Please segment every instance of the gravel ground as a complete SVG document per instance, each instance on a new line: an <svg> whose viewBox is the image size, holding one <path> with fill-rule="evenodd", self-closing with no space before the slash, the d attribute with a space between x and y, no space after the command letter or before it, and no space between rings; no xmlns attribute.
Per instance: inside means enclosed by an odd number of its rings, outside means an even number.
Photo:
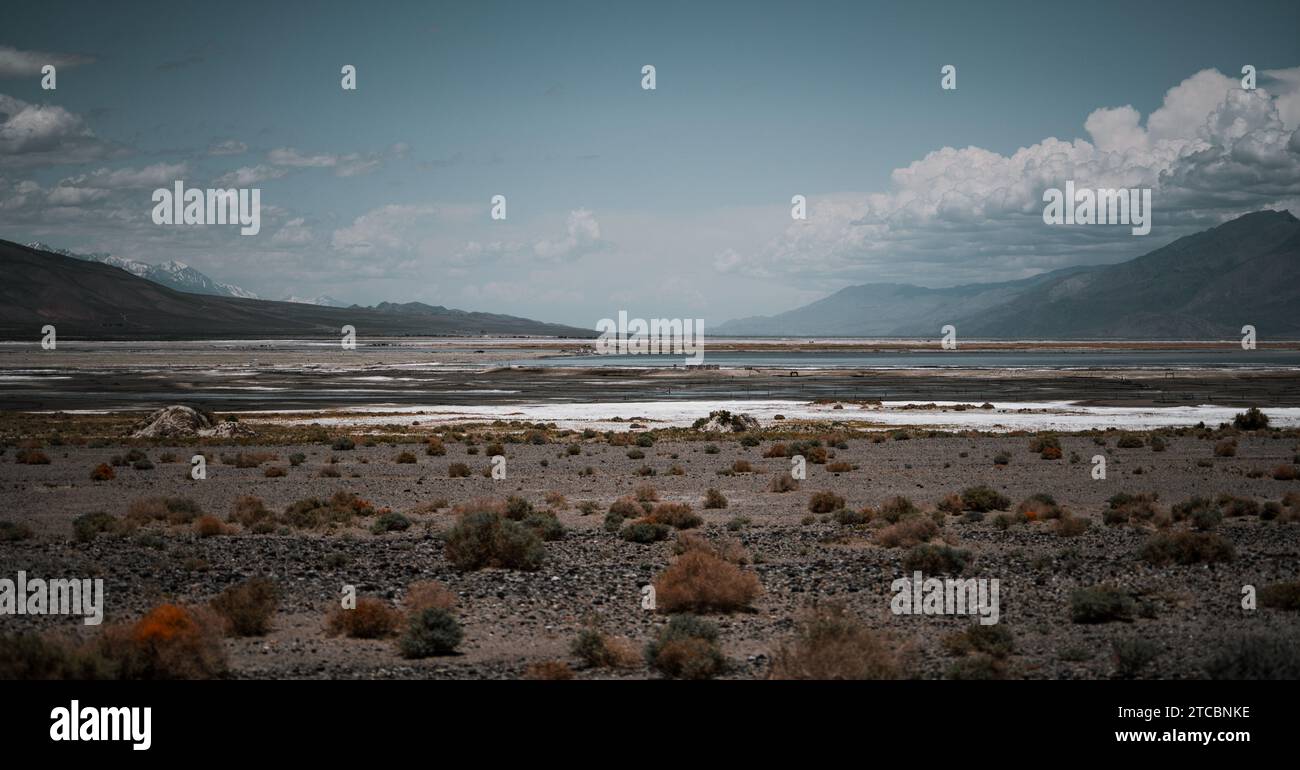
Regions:
<svg viewBox="0 0 1300 770"><path fill-rule="evenodd" d="M1169 438L1166 452L1095 445L1091 436L1061 436L1065 460L1041 460L1023 436L932 437L881 442L852 437L833 459L859 468L839 475L813 464L799 490L782 494L765 490L790 463L726 437L712 441L721 451L709 455L703 441L661 441L633 460L627 448L590 440L572 457L559 445L506 444L507 479L478 476L489 460L449 441L445 457L418 456L415 465L395 462L400 447L383 444L336 452L322 445L237 448L277 455L260 468L234 468L216 459L235 448L213 448L206 481L190 480L185 464L159 462L165 451L188 457L190 449L149 448L154 470L119 468L115 481L91 482L90 470L125 448L46 447L50 465L16 465L12 446L0 458L0 518L28 524L35 537L0 544L0 577L103 577L107 622L131 620L163 600L204 603L223 589L256 574L272 576L284 595L268 636L224 641L234 676L258 678L516 678L532 663L561 659L577 667L568 646L588 622L642 646L666 618L641 608L641 589L673 561L673 543L633 544L603 530L603 514L613 500L649 482L664 500L689 502L706 522L700 531L710 538L736 537L752 555L764 593L747 612L713 615L732 678L765 677L772 651L793 632L799 612L813 602L838 601L907 652L907 672L921 678L941 678L956 660L940 640L970 624L970 618L890 614L891 581L904 575L903 549L877 546L870 527L848 529L822 517L806 524L808 498L816 491L833 490L856 508L904 494L929 511L945 494L986 483L1016 502L1043 491L1092 525L1079 537L1057 536L1047 521L997 528L991 522L945 517L942 537L975 555L964 576L1000 580L1001 624L1014 633L1016 650L1007 663L1011 676L1033 678L1104 678L1116 675L1111 646L1116 639L1143 638L1160 649L1142 677L1197 678L1208 655L1238 633L1266 633L1300 641L1300 618L1295 611L1241 608L1242 587L1300 579L1300 525L1249 517L1227 518L1217 530L1237 548L1235 561L1213 565L1152 567L1135 556L1151 530L1101 523L1106 499L1119 492L1157 491L1163 506L1197 495L1231 494L1276 502L1299 483L1248 474L1293 461L1296 439L1242 434L1236 458L1213 458L1213 441L1188 435ZM600 504L597 514L558 510L567 536L545 544L546 560L540 571L456 571L444 556L441 536L455 518L447 509L411 515L416 524L405 532L373 535L364 526L326 534L286 533L199 538L187 527L158 528L156 534L73 542L70 523L79 514L99 510L121 515L136 497L182 495L224 519L239 495L257 495L275 512L301 497L326 497L338 490L352 491L377 505L405 513L439 498L455 503L481 496L522 495L542 509L547 491ZM398 656L394 642L332 638L324 633L324 615L347 583L361 594L398 601L416 580L440 580L456 594L465 636L456 655L413 661ZM1070 622L1070 593L1100 583L1117 584L1140 596L1149 609L1134 621L1085 625ZM95 633L67 616L3 616L0 632L38 628ZM657 674L643 666L618 670L578 670L578 677L649 677ZM726 510L703 510L700 499L713 486L730 500ZM1108 479L1092 480L1089 459L1100 452L1108 456ZM467 462L476 472L471 478L447 478L452 462ZM741 458L753 464L754 473L718 475ZM340 479L317 475L330 456L337 456ZM265 465L288 466L283 478L265 478ZM301 466L289 468L286 458L297 451L308 457ZM731 532L726 523L743 515L751 523ZM652 479L634 475L646 464L658 472ZM1012 459L996 467L993 457L1004 450ZM685 475L666 475L675 463Z"/></svg>

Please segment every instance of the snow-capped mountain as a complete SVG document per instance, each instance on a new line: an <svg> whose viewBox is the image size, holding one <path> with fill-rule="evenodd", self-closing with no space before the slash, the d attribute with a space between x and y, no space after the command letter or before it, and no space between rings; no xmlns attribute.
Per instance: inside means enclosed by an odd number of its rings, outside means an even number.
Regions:
<svg viewBox="0 0 1300 770"><path fill-rule="evenodd" d="M341 301L328 295L323 295L316 297L308 297L288 296L281 299L280 301L329 307L346 307L349 305Z"/></svg>
<svg viewBox="0 0 1300 770"><path fill-rule="evenodd" d="M81 254L65 249L52 247L39 242L32 242L27 247L87 261L102 263L121 269L143 278L175 290L190 293L253 299L259 299L258 295L238 286L214 280L197 270L181 262L174 260L158 265L104 253Z"/></svg>

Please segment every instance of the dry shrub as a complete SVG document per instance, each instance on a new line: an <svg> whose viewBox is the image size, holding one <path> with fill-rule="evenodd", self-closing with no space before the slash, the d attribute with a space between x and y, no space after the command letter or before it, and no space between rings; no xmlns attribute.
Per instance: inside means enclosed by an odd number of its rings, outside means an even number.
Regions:
<svg viewBox="0 0 1300 770"><path fill-rule="evenodd" d="M1282 464L1275 467L1271 472L1273 479L1281 481L1295 481L1300 473L1296 465L1290 464Z"/></svg>
<svg viewBox="0 0 1300 770"><path fill-rule="evenodd" d="M622 497L611 504L608 512L624 519L641 517L645 512L644 508L631 497Z"/></svg>
<svg viewBox="0 0 1300 770"><path fill-rule="evenodd" d="M912 547L927 542L939 534L939 527L933 520L927 517L910 517L896 523L883 528L876 532L875 539L881 546L889 548L900 547Z"/></svg>
<svg viewBox="0 0 1300 770"><path fill-rule="evenodd" d="M268 466L264 471L264 476L268 478L276 478L285 477L287 474L287 469L282 466Z"/></svg>
<svg viewBox="0 0 1300 770"><path fill-rule="evenodd" d="M1142 559L1156 566L1162 566L1170 564L1189 565L1201 563L1214 563L1234 560L1235 552L1231 543L1215 533L1202 532L1176 531L1157 533L1144 544L1139 554Z"/></svg>
<svg viewBox="0 0 1300 770"><path fill-rule="evenodd" d="M242 637L265 635L270 629L270 622L279 603L279 592L274 582L264 577L255 577L236 585L227 588L211 602L212 609L225 621L225 630L228 635Z"/></svg>
<svg viewBox="0 0 1300 770"><path fill-rule="evenodd" d="M677 529L689 529L700 526L703 522L702 518L692 510L690 506L684 503L665 502L658 504L647 518L650 522L667 525Z"/></svg>
<svg viewBox="0 0 1300 770"><path fill-rule="evenodd" d="M680 532L674 545L674 553L679 555L692 551L701 551L717 557L734 564L743 566L752 562L752 556L738 539L733 537L721 537L715 542L709 540L702 535L694 532Z"/></svg>
<svg viewBox="0 0 1300 770"><path fill-rule="evenodd" d="M667 677L696 680L712 678L726 669L726 660L717 644L718 632L716 625L691 615L675 615L651 642L646 646L645 657L650 666Z"/></svg>
<svg viewBox="0 0 1300 770"><path fill-rule="evenodd" d="M186 608L173 604L163 604L156 607L131 626L117 625L105 627L100 639L101 653L118 664L118 677L125 679L205 679L217 677L224 673L226 664L221 638L222 621L211 611L198 608Z"/></svg>
<svg viewBox="0 0 1300 770"><path fill-rule="evenodd" d="M1039 520L1059 519L1065 513L1052 496L1045 493L1037 493L1024 500L1017 506L1016 511L1030 521Z"/></svg>
<svg viewBox="0 0 1300 770"><path fill-rule="evenodd" d="M906 517L919 513L919 510L909 498L902 496L895 496L882 503L879 510L879 516L889 523L896 523Z"/></svg>
<svg viewBox="0 0 1300 770"><path fill-rule="evenodd" d="M275 515L265 507L264 503L260 498L250 495L245 495L236 499L231 511L228 516L228 521L250 528L259 523L273 521Z"/></svg>
<svg viewBox="0 0 1300 770"><path fill-rule="evenodd" d="M753 468L750 462L739 458L738 460L734 461L732 467L732 471L736 473L749 473L753 472Z"/></svg>
<svg viewBox="0 0 1300 770"><path fill-rule="evenodd" d="M446 450L441 438L436 436L430 436L426 442L425 451L426 455L433 456L442 456L446 454Z"/></svg>
<svg viewBox="0 0 1300 770"><path fill-rule="evenodd" d="M448 465L448 474L450 478L468 478L471 474L471 470L467 464L459 462L455 462Z"/></svg>
<svg viewBox="0 0 1300 770"><path fill-rule="evenodd" d="M585 666L593 668L635 668L641 664L641 656L631 641L624 637L613 637L593 627L582 630L571 646L571 651Z"/></svg>
<svg viewBox="0 0 1300 770"><path fill-rule="evenodd" d="M463 515L447 535L444 550L449 561L459 570L475 570L487 567L525 570L529 571L539 569L544 558L544 551L540 537L529 527L491 511L475 511Z"/></svg>
<svg viewBox="0 0 1300 770"><path fill-rule="evenodd" d="M557 491L550 491L545 494L544 498L548 506L555 510L562 511L570 509L570 505L565 495Z"/></svg>
<svg viewBox="0 0 1300 770"><path fill-rule="evenodd" d="M1235 457L1237 450L1237 440L1229 438L1219 441L1214 447L1213 452L1216 457Z"/></svg>
<svg viewBox="0 0 1300 770"><path fill-rule="evenodd" d="M484 512L503 516L507 515L507 505L505 499L485 497L477 497L462 503L458 503L452 507L451 513L456 516L462 516L473 513Z"/></svg>
<svg viewBox="0 0 1300 770"><path fill-rule="evenodd" d="M137 499L130 504L126 517L127 520L137 524L162 520L172 524L188 524L204 514L198 504L188 498L176 497L152 497Z"/></svg>
<svg viewBox="0 0 1300 770"><path fill-rule="evenodd" d="M402 614L385 602L377 598L363 597L356 600L355 608L349 610L339 606L332 607L326 618L326 633L330 636L344 635L350 638L371 639L390 637L397 632L402 620Z"/></svg>
<svg viewBox="0 0 1300 770"><path fill-rule="evenodd" d="M799 481L793 477L790 473L786 473L773 478L769 485L768 490L772 492L781 493L799 490Z"/></svg>
<svg viewBox="0 0 1300 770"><path fill-rule="evenodd" d="M654 487L650 485L640 485L634 491L634 496L637 501L642 502L657 502L659 498L658 494Z"/></svg>
<svg viewBox="0 0 1300 770"><path fill-rule="evenodd" d="M964 504L960 495L954 493L944 496L936 505L936 509L944 513L952 515L958 515L962 513L964 509Z"/></svg>
<svg viewBox="0 0 1300 770"><path fill-rule="evenodd" d="M761 592L761 586L756 576L717 556L702 550L689 550L677 558L672 565L657 577L654 584L657 608L667 612L686 611L706 612L711 611L728 612L747 607Z"/></svg>
<svg viewBox="0 0 1300 770"><path fill-rule="evenodd" d="M763 458L783 458L787 456L787 446L783 443L775 443L763 452Z"/></svg>
<svg viewBox="0 0 1300 770"><path fill-rule="evenodd" d="M809 511L813 513L829 513L844 508L845 504L844 498L829 491L821 491L813 494L809 500L808 505Z"/></svg>
<svg viewBox="0 0 1300 770"><path fill-rule="evenodd" d="M560 661L542 661L530 664L525 670L523 678L528 680L549 681L573 680L574 673L567 663Z"/></svg>
<svg viewBox="0 0 1300 770"><path fill-rule="evenodd" d="M720 491L714 488L710 488L706 492L703 504L704 509L725 509L728 505L728 500Z"/></svg>
<svg viewBox="0 0 1300 770"><path fill-rule="evenodd" d="M408 613L414 615L425 609L432 609L451 610L457 605L457 598L455 594L439 581L417 581L408 586L403 602L403 606Z"/></svg>
<svg viewBox="0 0 1300 770"><path fill-rule="evenodd" d="M853 471L855 466L854 466L846 462L834 462L826 465L826 471L833 473L844 473Z"/></svg>
<svg viewBox="0 0 1300 770"><path fill-rule="evenodd" d="M112 467L105 463L101 463L92 470L90 478L95 481L104 481L113 480L116 475Z"/></svg>
<svg viewBox="0 0 1300 770"><path fill-rule="evenodd" d="M871 630L850 614L843 605L834 604L807 611L799 621L794 638L782 644L774 654L768 676L772 679L799 680L856 680L899 679L903 674L902 657L885 636Z"/></svg>
<svg viewBox="0 0 1300 770"><path fill-rule="evenodd" d="M29 449L25 448L18 450L15 454L15 463L19 464L36 465L43 465L52 463L50 459L43 451L36 449Z"/></svg>
<svg viewBox="0 0 1300 770"><path fill-rule="evenodd" d="M1055 520L1053 528L1054 532L1059 536L1066 537L1074 537L1084 534L1089 528L1091 523L1088 519L1065 515Z"/></svg>
<svg viewBox="0 0 1300 770"><path fill-rule="evenodd" d="M226 525L217 517L210 515L203 515L193 522L193 531L201 538L233 534L234 530Z"/></svg>

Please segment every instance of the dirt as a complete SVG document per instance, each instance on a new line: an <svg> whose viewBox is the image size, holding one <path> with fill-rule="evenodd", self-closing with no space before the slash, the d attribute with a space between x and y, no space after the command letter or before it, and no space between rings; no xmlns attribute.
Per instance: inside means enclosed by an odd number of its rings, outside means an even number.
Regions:
<svg viewBox="0 0 1300 770"><path fill-rule="evenodd" d="M214 448L206 480L191 480L187 463L191 449L151 448L152 471L119 467L114 481L90 481L90 469L125 451L122 447L45 446L50 465L20 465L10 446L0 458L0 518L29 524L34 538L0 544L5 577L24 569L31 576L103 577L107 623L133 619L163 600L197 604L254 575L271 575L284 593L272 632L266 637L225 641L234 677L519 677L531 662L565 660L573 638L589 622L640 647L665 622L664 614L641 609L641 589L673 561L672 542L636 545L603 530L603 516L611 502L646 482L665 500L686 501L705 519L701 532L711 539L733 536L751 553L764 593L747 611L709 616L719 627L731 677L764 677L773 651L792 631L801 610L813 602L844 601L852 613L909 650L908 674L926 678L942 677L955 660L941 640L972 622L960 616L902 616L889 613L892 580L904 576L901 549L874 544L872 527L844 527L821 516L805 524L813 491L834 490L855 509L903 494L928 511L945 495L974 484L989 484L1015 502L1038 492L1050 493L1091 527L1077 538L1055 535L1048 521L995 528L991 516L969 523L961 515L944 517L942 537L975 555L964 576L1001 581L1001 623L1015 633L1011 675L1030 678L1096 678L1113 676L1115 639L1143 637L1159 645L1160 654L1141 675L1164 678L1200 677L1205 657L1226 639L1244 631L1300 636L1296 611L1240 607L1243 586L1300 579L1300 524L1229 517L1217 529L1236 549L1236 560L1213 565L1151 567L1135 555L1152 532L1141 526L1108 526L1100 518L1106 499L1119 492L1157 492L1163 505L1219 492L1271 501L1300 488L1296 482L1247 475L1293 461L1296 440L1261 435L1240 435L1238 456L1213 458L1213 438L1169 436L1166 452L1099 446L1087 435L1060 439L1065 460L1041 460L1023 436L936 437L874 442L855 437L831 459L860 467L840 475L811 464L800 490L781 494L767 491L767 484L790 467L788 458L763 458L764 445L743 447L733 435L660 442L632 460L628 447L581 439L582 454L565 453L565 444L505 444L507 479L478 475L489 463L481 452L471 456L463 443L448 441L446 456L430 457L418 445L333 450L326 445L239 447L239 451L266 451L278 458L247 469L222 464ZM274 511L305 497L347 490L383 507L409 513L419 505L444 497L452 504L483 496L523 495L540 509L547 491L563 493L571 507L587 499L599 504L598 513L582 516L574 507L556 511L568 531L563 540L546 543L544 567L535 573L508 570L456 571L445 558L441 537L455 518L447 509L410 515L415 523L407 532L373 535L363 526L326 534L292 532L198 537L187 526L158 527L157 537L101 537L87 544L72 540L71 522L78 514L99 510L121 515L133 499L158 495L184 495L224 519L237 496L256 494ZM326 637L323 620L344 585L356 585L359 594L399 601L410 582L440 580L458 596L457 615L466 630L457 655L406 661L391 642ZM1130 590L1143 598L1153 617L1087 626L1070 622L1070 592L1107 582ZM4 630L36 628L95 633L68 616L4 616ZM654 676L648 667L579 671L579 677ZM721 489L730 505L724 510L703 510L701 500L707 488ZM1089 459L1100 452L1110 458L1106 480L1093 480ZM469 478L448 478L448 464L466 462L476 473ZM755 473L720 475L738 459L750 461ZM329 458L337 457L341 478L317 475ZM394 460L404 447L418 450L416 464ZM283 478L263 474L269 464L288 468ZM726 525L739 516L751 522L730 532ZM651 479L634 475L643 465L657 470ZM289 466L288 455L305 453L302 466ZM999 451L1012 457L1006 466L994 464ZM177 453L177 462L160 462L166 452Z"/></svg>

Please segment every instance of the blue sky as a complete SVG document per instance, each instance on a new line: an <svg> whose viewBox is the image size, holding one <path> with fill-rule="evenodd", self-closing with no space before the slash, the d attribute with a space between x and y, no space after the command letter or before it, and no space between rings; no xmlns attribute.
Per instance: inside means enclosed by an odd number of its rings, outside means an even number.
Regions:
<svg viewBox="0 0 1300 770"><path fill-rule="evenodd" d="M1300 7L1295 3L775 3L376 3L74 4L45 2L8 8L0 41L0 236L157 262L176 259L267 297L326 294L361 303L414 300L589 325L624 308L634 315L726 318L783 311L855 282L904 281L934 286L1015 278L1070 264L1124 260L1249 209L1294 206L1300 194L1300 140L1290 141L1300 119ZM1042 187L1064 175L1086 184L1155 186L1155 228L1139 240L1123 228L1048 228L1035 216ZM251 238L218 227L160 228L149 220L151 190L176 178L199 187L239 179L262 189L263 231ZM33 64L59 61L58 90L43 91ZM796 193L809 197L809 222L791 223L789 200ZM1240 91L1241 65L1259 69L1261 91ZM939 67L957 65L957 90L939 89ZM343 64L359 68L355 93L338 87ZM505 223L487 216L495 193L509 200ZM639 87L644 63L657 67L657 90Z"/></svg>

